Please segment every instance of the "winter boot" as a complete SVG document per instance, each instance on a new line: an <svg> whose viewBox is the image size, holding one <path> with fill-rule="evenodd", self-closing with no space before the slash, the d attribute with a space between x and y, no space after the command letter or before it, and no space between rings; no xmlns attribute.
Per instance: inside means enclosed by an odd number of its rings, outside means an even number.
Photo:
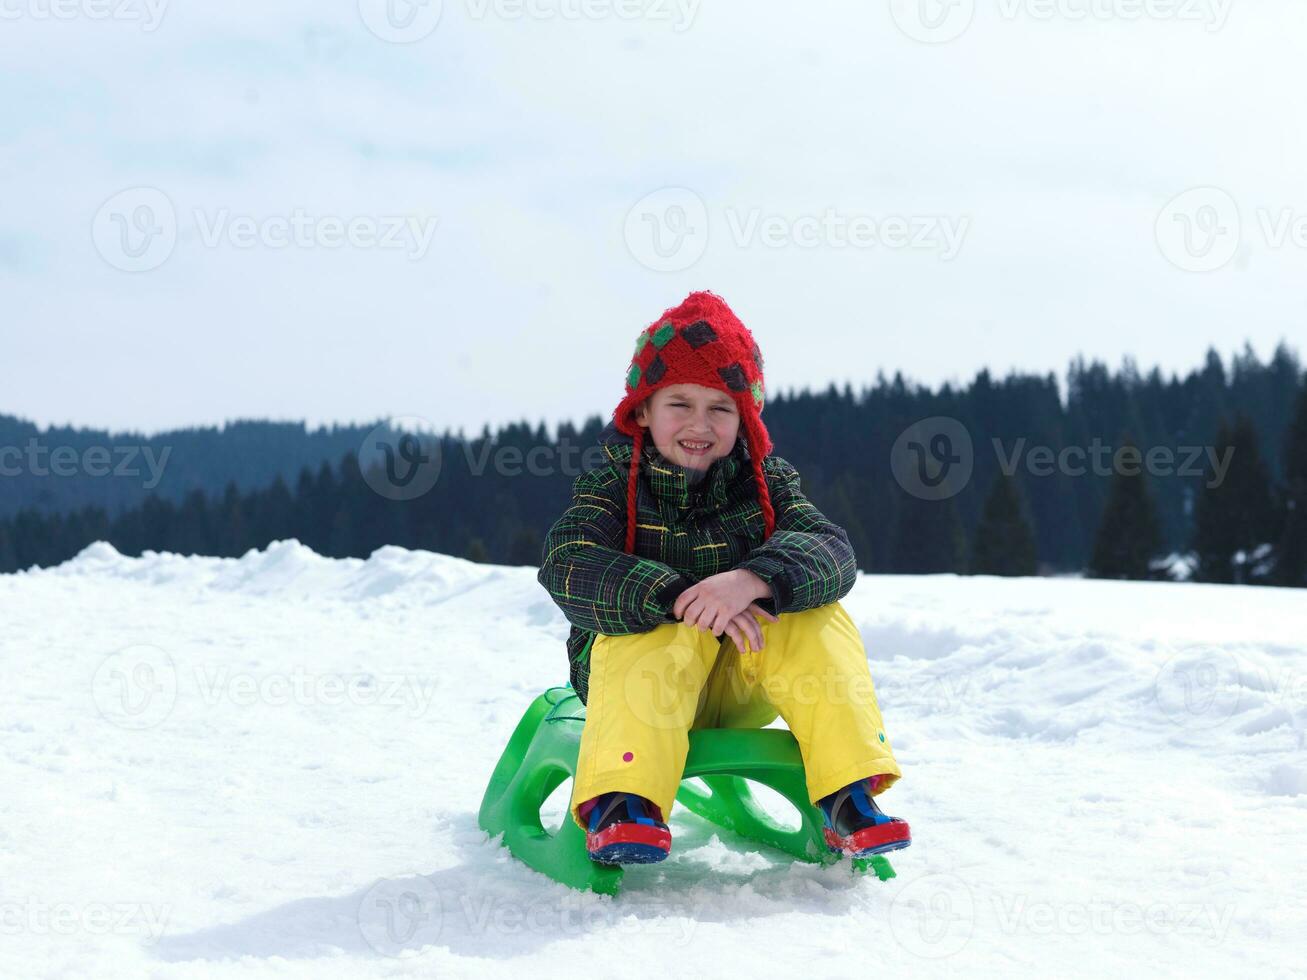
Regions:
<svg viewBox="0 0 1307 980"><path fill-rule="evenodd" d="M824 817L824 837L831 851L840 852L851 857L865 857L904 848L911 844L910 828L907 822L899 818L885 815L876 804L872 795L875 777L859 780L819 800Z"/></svg>
<svg viewBox="0 0 1307 980"><path fill-rule="evenodd" d="M670 851L671 839L669 828L663 821L659 807L639 795L609 791L578 807L578 814L584 819L588 816L586 839L588 853L592 860L606 864L653 863L665 859Z"/></svg>

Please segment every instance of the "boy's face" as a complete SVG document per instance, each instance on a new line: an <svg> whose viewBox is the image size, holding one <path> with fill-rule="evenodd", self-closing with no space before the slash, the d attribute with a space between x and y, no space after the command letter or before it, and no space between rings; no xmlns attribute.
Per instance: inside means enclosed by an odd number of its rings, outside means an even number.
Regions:
<svg viewBox="0 0 1307 980"><path fill-rule="evenodd" d="M740 417L734 400L722 391L691 383L680 383L658 390L636 412L636 422L648 429L656 447L667 459L679 465L699 469L706 469L717 459L729 455L736 442L740 424Z"/></svg>

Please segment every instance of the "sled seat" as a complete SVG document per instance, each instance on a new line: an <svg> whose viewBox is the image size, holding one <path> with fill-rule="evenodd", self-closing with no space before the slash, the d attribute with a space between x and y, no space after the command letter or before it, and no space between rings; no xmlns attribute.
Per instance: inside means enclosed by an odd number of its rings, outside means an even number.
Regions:
<svg viewBox="0 0 1307 980"><path fill-rule="evenodd" d="M540 819L542 805L560 784L575 774L586 710L570 686L550 688L532 702L514 731L491 776L479 812L478 825L492 837L503 835L502 843L524 864L569 887L614 895L619 889L624 868L592 862L587 853L584 833L568 812L556 833L547 832ZM707 821L808 863L833 864L842 859L825 845L821 811L809 801L798 742L787 729L761 729L701 729L689 731L689 749L676 802ZM802 821L797 830L779 825L760 805L748 787L749 779L769 787L791 802ZM854 861L855 871L872 870L883 880L895 874L883 855ZM696 776L707 787L706 791L686 781Z"/></svg>

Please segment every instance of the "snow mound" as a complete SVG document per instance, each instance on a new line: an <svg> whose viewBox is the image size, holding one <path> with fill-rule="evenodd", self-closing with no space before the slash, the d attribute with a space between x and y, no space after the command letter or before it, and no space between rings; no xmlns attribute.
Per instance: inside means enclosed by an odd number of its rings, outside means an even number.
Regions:
<svg viewBox="0 0 1307 980"><path fill-rule="evenodd" d="M158 586L184 586L260 597L367 600L417 592L424 601L435 602L497 577L499 568L447 555L385 545L366 559L327 559L295 539L274 541L263 550L252 549L240 558L197 557L147 551L140 557L124 557L110 544L101 540L84 548L76 557L54 568L27 572L38 577L46 574L64 577L124 580Z"/></svg>
<svg viewBox="0 0 1307 980"><path fill-rule="evenodd" d="M1269 775L1267 782L1267 793L1276 796L1298 796L1307 795L1307 765L1299 763L1277 765Z"/></svg>

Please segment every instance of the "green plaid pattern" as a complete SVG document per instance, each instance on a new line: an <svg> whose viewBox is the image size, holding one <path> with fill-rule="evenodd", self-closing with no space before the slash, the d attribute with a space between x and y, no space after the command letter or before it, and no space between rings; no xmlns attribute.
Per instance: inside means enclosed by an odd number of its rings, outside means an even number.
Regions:
<svg viewBox="0 0 1307 980"><path fill-rule="evenodd" d="M856 582L857 562L844 529L825 518L801 492L799 475L793 466L777 456L765 457L763 467L777 521L772 537L763 544L764 525L744 439L739 438L731 454L715 462L698 486L691 485L684 468L667 460L650 442L646 442L637 493L636 555L625 553L627 477L633 444L619 435L604 443L609 462L576 478L572 503L546 535L538 579L571 624L567 645L570 681L583 705L588 695L589 649L595 635L637 634L677 620L670 610L675 600L690 585L712 575L738 567L748 568L773 587L774 597L758 603L775 614L812 609L844 598Z"/></svg>

